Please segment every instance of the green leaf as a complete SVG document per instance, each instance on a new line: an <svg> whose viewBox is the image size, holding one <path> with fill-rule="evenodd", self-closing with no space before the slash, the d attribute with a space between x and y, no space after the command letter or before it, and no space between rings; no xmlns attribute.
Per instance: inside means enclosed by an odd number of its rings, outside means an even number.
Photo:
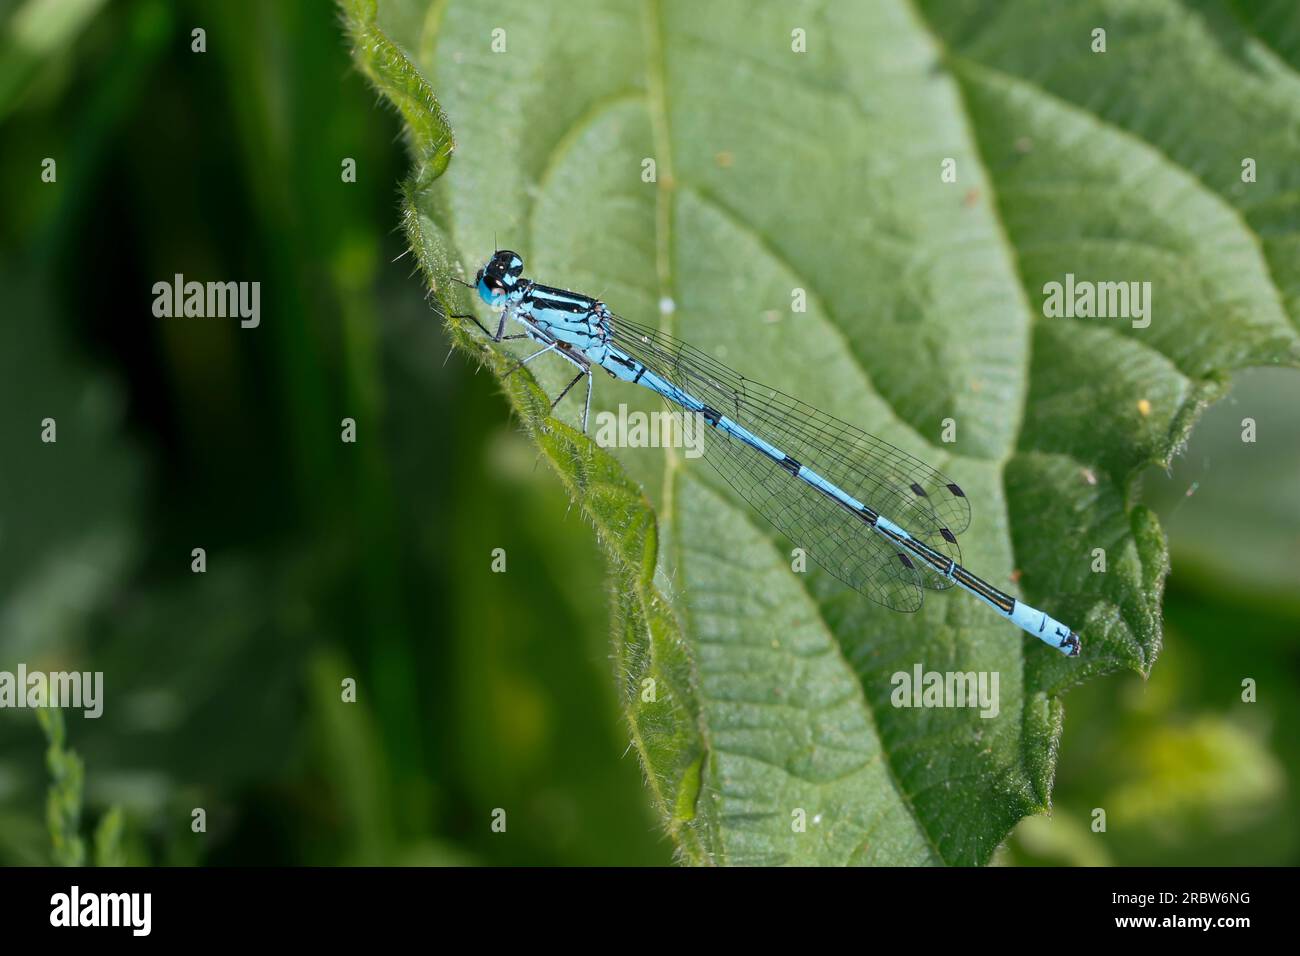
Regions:
<svg viewBox="0 0 1300 956"><path fill-rule="evenodd" d="M665 328L758 380L775 385L932 461L964 486L977 511L963 544L966 565L1082 631L1085 653L1073 662L1034 642L963 594L930 594L920 614L893 615L817 573L794 573L785 543L708 469L679 450L600 448L573 428L580 401L547 415L568 368L537 363L502 382L509 400L611 555L620 692L653 799L687 863L985 863L1016 820L1048 808L1066 689L1086 678L1129 667L1147 674L1159 650L1166 544L1154 515L1137 504L1136 478L1146 464L1169 461L1233 367L1297 361L1298 229L1295 49L1268 49L1230 9L1210 3L1070 4L1068 16L1031 17L996 2L829 4L815 10L772 4L589 1L566 3L344 2L358 64L407 118L416 165L403 202L409 242L443 313L473 307L448 276L480 265L498 242L523 254L530 277L598 295L619 312ZM1152 323L1043 317L1045 282L1079 280L1152 282ZM927 670L997 672L1000 713L892 707L893 673ZM489 348L469 322L448 320L455 344L502 375L516 356ZM592 411L658 408L644 390L600 380ZM1090 31L1110 26L1108 52L1090 53ZM1240 183L1242 155L1257 160L1258 182ZM1106 549L1107 573L1093 573L1093 548ZM940 181L945 159L955 160L957 183ZM806 53L792 51L792 30L804 30ZM792 311L794 289L807 293L807 311ZM956 424L956 443L942 441L945 420Z"/></svg>

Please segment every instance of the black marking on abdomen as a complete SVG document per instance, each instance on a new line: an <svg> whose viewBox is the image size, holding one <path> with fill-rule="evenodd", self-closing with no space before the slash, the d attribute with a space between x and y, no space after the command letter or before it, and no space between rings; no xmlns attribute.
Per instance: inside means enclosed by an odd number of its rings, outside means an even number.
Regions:
<svg viewBox="0 0 1300 956"><path fill-rule="evenodd" d="M797 477L801 466L798 461L787 455L779 464L792 475Z"/></svg>
<svg viewBox="0 0 1300 956"><path fill-rule="evenodd" d="M1004 613L1010 615L1014 610L1016 601L1008 595L998 590L960 566L956 566L952 573L952 579L991 603Z"/></svg>
<svg viewBox="0 0 1300 956"><path fill-rule="evenodd" d="M646 366L642 364L640 369L633 380L633 384L638 383L647 370Z"/></svg>
<svg viewBox="0 0 1300 956"><path fill-rule="evenodd" d="M705 404L700 411L704 418L712 425L716 427L719 423L722 416L720 412Z"/></svg>

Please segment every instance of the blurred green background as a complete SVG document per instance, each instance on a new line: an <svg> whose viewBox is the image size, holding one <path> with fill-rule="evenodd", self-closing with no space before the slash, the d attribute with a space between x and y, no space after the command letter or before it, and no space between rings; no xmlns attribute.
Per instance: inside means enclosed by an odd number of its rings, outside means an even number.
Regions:
<svg viewBox="0 0 1300 956"><path fill-rule="evenodd" d="M399 124L352 67L333 7L319 0L0 2L0 668L104 670L107 701L99 721L68 715L67 742L85 760L83 835L120 806L125 858L134 863L650 864L671 862L672 847L656 828L613 696L604 565L590 534L511 421L492 381L450 350L397 232L397 184L406 171ZM1300 675L1300 375L1263 369L1240 376L1229 399L1209 411L1173 472L1148 475L1145 495L1165 520L1173 551L1164 652L1149 681L1123 674L1069 693L1054 817L1025 820L997 859L1010 864L1285 864L1299 861ZM0 863L49 863L44 737L32 711L0 710ZM260 280L262 326L242 331L235 320L154 318L152 285L180 273L190 280ZM58 419L58 444L39 442L42 418ZM491 572L492 549L505 548L512 573ZM1241 418L1257 420L1259 441L1242 446ZM357 680L357 704L340 703L340 681ZM192 548L207 549L207 573L190 572ZM339 441L343 418L357 420L357 443ZM1258 703L1241 702L1242 679L1257 681ZM207 810L207 832L190 831L194 807ZM508 811L507 833L491 831L493 809ZM207 53L191 53L193 28L205 29ZM57 182L40 181L44 158L57 160ZM1096 807L1108 809L1106 833L1090 830ZM356 183L341 181L343 159L356 160Z"/></svg>

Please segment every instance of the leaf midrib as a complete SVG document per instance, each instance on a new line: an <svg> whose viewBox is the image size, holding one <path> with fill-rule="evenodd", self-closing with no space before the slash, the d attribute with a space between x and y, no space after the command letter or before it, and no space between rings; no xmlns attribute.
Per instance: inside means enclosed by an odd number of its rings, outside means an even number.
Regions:
<svg viewBox="0 0 1300 956"><path fill-rule="evenodd" d="M656 194L656 248L661 300L666 296L676 303L671 268L672 230L671 193L681 186L672 172L671 152L661 31L662 22L659 0L645 0L647 31L647 106L651 114L656 155L664 158L659 169L667 169L667 182L660 181ZM797 584L816 610L818 623L828 634L842 665L852 674L862 709L869 719L883 757L882 762L893 789L920 830L936 859L947 866L947 861L930 830L929 822L920 815L912 798L904 788L882 733L876 712L866 694L859 674L848 660L842 644L825 619L820 603L809 593L805 581ZM1032 358L1032 316L1018 257L1008 237L999 204L992 200L989 206L999 242L1016 277L1025 334L1025 363L1021 370L1021 399L1014 436L1019 435L1029 391L1028 379ZM673 497L674 478L683 464L673 448L666 457L662 512L664 521L673 527L673 547L682 540ZM970 125L962 85L953 79L954 92L960 104L959 116L965 141L979 161L982 180L995 195L992 180ZM1019 768L1025 780L1033 780L1027 765L1024 698L1020 702ZM815 284L805 282L805 287L822 305L828 324L844 338L843 326L837 322ZM1004 464L1016 452L1017 440L1007 441L996 464L1005 500L1006 496ZM942 44L908 0L904 0L913 18L937 50L943 50ZM756 230L728 208L728 218L742 227L766 249L769 245ZM873 389L895 418L925 440L878 389ZM855 350L844 346L865 382L873 380ZM1026 687L1023 646L1017 655L1022 687ZM671 316L661 314L660 329L671 334ZM750 513L731 507L739 517L754 527ZM781 256L777 257L794 276L801 273ZM705 699L702 682L696 681L700 698ZM705 192L695 189L696 194L707 199ZM1014 544L1008 539L1008 546L1014 555ZM697 668L692 655L691 666Z"/></svg>

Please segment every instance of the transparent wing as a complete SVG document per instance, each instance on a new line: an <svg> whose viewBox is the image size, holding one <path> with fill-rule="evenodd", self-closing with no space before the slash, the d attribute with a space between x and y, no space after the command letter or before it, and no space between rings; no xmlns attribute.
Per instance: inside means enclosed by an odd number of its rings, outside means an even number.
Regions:
<svg viewBox="0 0 1300 956"><path fill-rule="evenodd" d="M787 439L787 452L916 535L940 535L943 528L955 537L969 528L971 511L964 491L948 477L897 447L777 390L745 378L697 348L656 330L614 315L611 336L615 344L674 383L744 424L776 444L774 437Z"/></svg>
<svg viewBox="0 0 1300 956"><path fill-rule="evenodd" d="M942 553L962 561L956 536L970 525L970 507L962 489L949 478L892 445L769 386L745 378L702 351L657 330L614 316L611 321L611 342L687 392L751 430ZM758 462L750 468L770 467L778 473L770 479L794 489L786 494L804 497L822 508L826 520L866 532L855 537L884 545L897 565L899 553L878 535L850 520L841 508L742 443L708 429L729 447L718 450L725 456L733 445L739 454ZM921 563L916 579L922 586L940 590L953 583ZM776 517L751 500L776 525L786 532ZM845 581L854 587L866 591L853 581ZM723 474L734 485L733 475Z"/></svg>
<svg viewBox="0 0 1300 956"><path fill-rule="evenodd" d="M705 458L735 490L807 555L832 574L873 601L894 610L906 612L918 611L922 604L921 577L912 560L861 521L855 520L840 506L805 483L795 479L777 463L723 431L705 427Z"/></svg>

